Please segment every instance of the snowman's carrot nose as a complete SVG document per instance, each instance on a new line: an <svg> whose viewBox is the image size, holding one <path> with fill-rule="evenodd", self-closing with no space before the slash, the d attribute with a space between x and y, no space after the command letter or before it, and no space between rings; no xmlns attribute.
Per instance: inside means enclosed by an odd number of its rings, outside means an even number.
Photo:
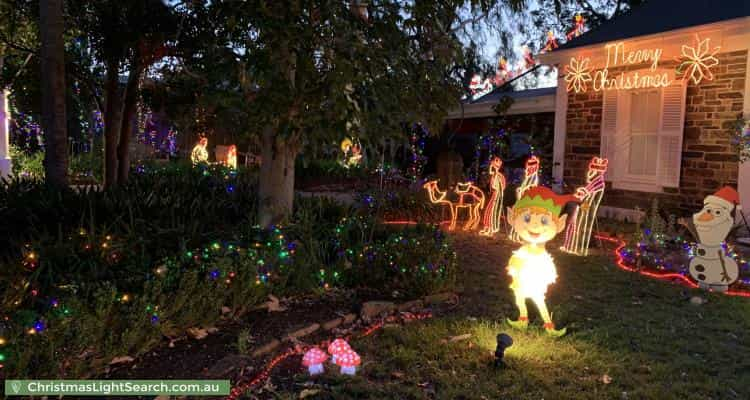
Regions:
<svg viewBox="0 0 750 400"><path fill-rule="evenodd" d="M714 218L714 216L709 212L704 212L698 217L698 221L704 222L708 222L713 220Z"/></svg>

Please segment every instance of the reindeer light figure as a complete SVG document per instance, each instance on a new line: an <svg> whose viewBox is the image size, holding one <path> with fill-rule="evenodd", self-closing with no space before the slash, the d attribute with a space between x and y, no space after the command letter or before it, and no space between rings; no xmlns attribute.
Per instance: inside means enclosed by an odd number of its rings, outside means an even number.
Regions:
<svg viewBox="0 0 750 400"><path fill-rule="evenodd" d="M433 180L425 183L423 187L427 190L430 200L434 204L444 204L449 207L451 215L451 220L448 230L454 230L456 226L458 214L460 209L467 209L469 213L469 217L463 228L466 231L474 229L478 226L480 218L480 210L484 207L485 197L481 189L476 186L471 182L457 183L454 193L456 196L456 201L447 200L447 191L440 191L437 184L437 180Z"/></svg>
<svg viewBox="0 0 750 400"><path fill-rule="evenodd" d="M516 199L520 199L526 191L533 187L538 186L539 182L538 172L540 163L538 157L532 156L526 160L525 166L524 178L520 185L516 190ZM511 240L518 242L521 240L511 225L510 236Z"/></svg>
<svg viewBox="0 0 750 400"><path fill-rule="evenodd" d="M502 216L503 198L504 192L506 185L506 181L501 171L502 165L502 160L498 157L494 157L491 162L489 168L491 196L485 209L483 219L483 229L479 235L492 236L500 230L500 224Z"/></svg>
<svg viewBox="0 0 750 400"><path fill-rule="evenodd" d="M580 201L580 205L572 213L572 217L570 223L567 228L565 242L562 250L574 254L584 256L588 255L588 249L592 232L598 209L603 196L605 185L604 176L608 166L608 160L597 157L593 157L589 164L586 181L586 186L577 188L574 196Z"/></svg>

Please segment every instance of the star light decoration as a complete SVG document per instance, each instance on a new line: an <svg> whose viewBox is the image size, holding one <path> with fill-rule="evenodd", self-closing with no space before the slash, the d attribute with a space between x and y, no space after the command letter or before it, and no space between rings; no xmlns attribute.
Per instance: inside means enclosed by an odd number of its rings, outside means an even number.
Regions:
<svg viewBox="0 0 750 400"><path fill-rule="evenodd" d="M686 45L682 45L681 50L680 64L677 69L677 73L682 73L685 78L691 80L697 85L704 79L709 80L713 80L713 74L710 69L720 63L715 56L720 49L720 46L710 49L710 39L706 38L702 40L696 35L696 45L693 47Z"/></svg>
<svg viewBox="0 0 750 400"><path fill-rule="evenodd" d="M574 90L576 93L585 92L587 83L592 81L592 77L589 68L590 59L586 58L580 60L576 58L571 58L569 65L565 67L565 80L567 83L567 91Z"/></svg>

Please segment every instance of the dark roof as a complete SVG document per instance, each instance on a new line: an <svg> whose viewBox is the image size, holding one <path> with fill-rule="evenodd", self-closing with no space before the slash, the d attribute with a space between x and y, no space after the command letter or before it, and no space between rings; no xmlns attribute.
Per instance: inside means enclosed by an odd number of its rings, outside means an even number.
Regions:
<svg viewBox="0 0 750 400"><path fill-rule="evenodd" d="M598 27L562 45L557 49L567 49L657 33L737 18L750 16L750 0L647 0L642 5L635 7L630 11L604 23Z"/></svg>
<svg viewBox="0 0 750 400"><path fill-rule="evenodd" d="M475 100L468 103L470 104L474 104L491 102L496 103L503 97L509 97L513 99L529 98L550 95L555 95L556 91L556 87L541 88L516 91L509 90L507 86L502 86Z"/></svg>

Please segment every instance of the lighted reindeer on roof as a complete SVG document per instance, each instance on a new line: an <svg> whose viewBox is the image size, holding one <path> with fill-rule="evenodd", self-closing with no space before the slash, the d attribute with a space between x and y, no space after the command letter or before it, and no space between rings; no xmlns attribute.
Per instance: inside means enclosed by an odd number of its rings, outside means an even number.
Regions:
<svg viewBox="0 0 750 400"><path fill-rule="evenodd" d="M430 200L434 204L443 204L448 205L451 215L449 230L454 230L456 226L458 215L460 209L467 209L469 213L469 217L463 228L466 231L476 229L480 220L480 212L484 206L485 199L484 192L471 182L457 183L453 193L451 193L451 199L448 198L448 192L439 190L437 179L425 183L423 187L427 190Z"/></svg>

